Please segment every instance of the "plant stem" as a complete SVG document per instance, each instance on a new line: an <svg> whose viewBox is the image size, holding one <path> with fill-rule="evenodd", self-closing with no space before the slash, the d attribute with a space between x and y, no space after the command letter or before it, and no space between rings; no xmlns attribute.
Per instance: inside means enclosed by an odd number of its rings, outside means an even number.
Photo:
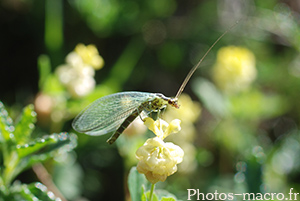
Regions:
<svg viewBox="0 0 300 201"><path fill-rule="evenodd" d="M149 201L152 201L152 197L155 185L156 184L152 184L151 187L150 196L149 197Z"/></svg>

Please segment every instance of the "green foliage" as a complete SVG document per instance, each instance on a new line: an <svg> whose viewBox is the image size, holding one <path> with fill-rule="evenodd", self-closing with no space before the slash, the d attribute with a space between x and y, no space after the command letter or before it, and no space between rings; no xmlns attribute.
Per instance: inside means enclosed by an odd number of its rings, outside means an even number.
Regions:
<svg viewBox="0 0 300 201"><path fill-rule="evenodd" d="M2 195L0 199L5 200L37 200L35 199L44 200L55 200L53 193L47 191L47 189L42 183L35 183L27 185L18 182L12 183L19 174L26 169L39 162L43 162L59 154L72 150L76 145L76 136L73 134L63 133L47 135L37 138L32 138L32 133L35 127L34 124L36 121L36 114L33 105L29 105L23 109L22 113L14 125L12 119L9 115L2 102L0 102L0 143L1 159L0 169L1 173L0 182L0 194Z"/></svg>
<svg viewBox="0 0 300 201"><path fill-rule="evenodd" d="M5 195L3 194L0 199L2 201L7 201L5 200L14 201L18 201L22 200L31 201L41 200L46 201L53 201L57 200L57 197L51 192L47 190L47 187L42 184L38 182L27 185L28 184L23 184L16 182L10 187L10 193L9 195Z"/></svg>
<svg viewBox="0 0 300 201"><path fill-rule="evenodd" d="M29 105L23 109L23 111L15 125L14 135L16 139L17 142L21 144L24 144L29 142L31 135L32 132L35 127L34 125L36 121L36 112L35 114L33 105Z"/></svg>
<svg viewBox="0 0 300 201"><path fill-rule="evenodd" d="M140 174L137 170L136 167L132 167L129 173L128 180L128 185L131 198L132 201L141 201L139 200L146 201L150 201L149 199L150 195L150 189L151 187L149 183L146 179L144 175ZM174 195L165 190L163 190L157 189L159 190L154 190L154 192L152 196L152 201L179 201Z"/></svg>
<svg viewBox="0 0 300 201"><path fill-rule="evenodd" d="M129 174L128 179L128 183L129 191L131 196L131 200L134 201L139 201L144 193L145 191L146 186L150 187L144 175L138 173L138 172L136 169L136 167L132 167Z"/></svg>

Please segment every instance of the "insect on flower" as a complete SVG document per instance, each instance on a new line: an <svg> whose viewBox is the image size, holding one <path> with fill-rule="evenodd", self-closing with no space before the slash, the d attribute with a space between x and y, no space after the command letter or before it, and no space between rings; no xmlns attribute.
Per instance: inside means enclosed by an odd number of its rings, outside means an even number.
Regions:
<svg viewBox="0 0 300 201"><path fill-rule="evenodd" d="M194 67L190 71L183 82L174 98L165 97L164 95L159 93L137 92L122 92L113 94L99 98L81 112L75 118L72 125L75 130L81 133L98 136L113 132L113 135L106 141L110 144L114 143L116 140L135 118L137 118L143 111L147 114L154 112L158 112L170 105L176 108L179 108L178 99L194 72L195 72L207 55L220 39L238 23L236 23L222 34L212 45Z"/></svg>

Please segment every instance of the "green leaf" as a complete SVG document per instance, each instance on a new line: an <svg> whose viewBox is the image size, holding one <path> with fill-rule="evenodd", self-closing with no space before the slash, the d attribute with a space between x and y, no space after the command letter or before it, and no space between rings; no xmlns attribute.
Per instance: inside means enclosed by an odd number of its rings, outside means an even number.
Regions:
<svg viewBox="0 0 300 201"><path fill-rule="evenodd" d="M142 195L141 197L141 201L147 201L145 191L145 189L146 188L142 187L141 195Z"/></svg>
<svg viewBox="0 0 300 201"><path fill-rule="evenodd" d="M25 184L16 183L11 187L11 191L9 195L7 196L6 196L5 200L16 201L24 200L29 201L35 201L39 200L48 201L53 201L57 200L57 198L52 192L47 190L47 187L42 184L38 182L27 185Z"/></svg>
<svg viewBox="0 0 300 201"><path fill-rule="evenodd" d="M196 78L194 82L192 84L192 88L195 93L202 101L204 105L211 113L217 117L223 117L227 115L228 113L227 109L226 100L224 97L211 82L203 78Z"/></svg>
<svg viewBox="0 0 300 201"><path fill-rule="evenodd" d="M8 183L20 173L25 169L31 166L36 163L45 161L50 158L54 157L55 155L60 153L69 151L74 148L77 144L77 137L75 134L62 133L58 134L54 134L37 139L29 144L21 145L17 145L17 150L13 152L5 158L5 162L6 166L5 171L3 176L6 176L6 183Z"/></svg>
<svg viewBox="0 0 300 201"><path fill-rule="evenodd" d="M29 190L27 186L27 185L23 184L25 185L21 185L17 187L15 185L14 188L14 192L12 192L11 196L10 194L10 199L8 200L20 200L33 201L37 199Z"/></svg>
<svg viewBox="0 0 300 201"><path fill-rule="evenodd" d="M148 201L148 199L150 195L150 189L149 191L151 184L147 180L143 174L138 173L136 167L132 167L129 173L128 180L128 185L131 198L132 201ZM158 200L167 201L175 201L177 200L175 196L167 191L163 190L154 190L152 197L152 201L160 201Z"/></svg>
<svg viewBox="0 0 300 201"><path fill-rule="evenodd" d="M28 106L24 108L22 113L17 122L15 126L15 130L14 133L16 140L18 144L28 143L31 138L31 134L34 128L35 128L34 124L36 121L36 114L34 110L34 106L32 105L28 105Z"/></svg>
<svg viewBox="0 0 300 201"><path fill-rule="evenodd" d="M150 191L147 191L146 193L142 195L142 200L145 201L150 201L150 197L149 199L150 195ZM151 201L159 201L159 200L156 194L155 193L154 191L152 197Z"/></svg>
<svg viewBox="0 0 300 201"><path fill-rule="evenodd" d="M42 184L38 182L31 184L28 185L28 190L40 200L47 201L51 201L56 200L56 196L50 191L47 190L47 187Z"/></svg>
<svg viewBox="0 0 300 201"><path fill-rule="evenodd" d="M245 177L245 180L248 185L249 192L257 193L261 193L260 188L263 184L262 177L263 179L262 170L262 165L257 159L255 156L251 156L247 161L246 160L247 166Z"/></svg>
<svg viewBox="0 0 300 201"><path fill-rule="evenodd" d="M158 196L159 200L164 201L175 201L177 200L176 196L169 192L165 190L159 189L157 190L155 190L155 194Z"/></svg>
<svg viewBox="0 0 300 201"><path fill-rule="evenodd" d="M15 129L13 125L13 121L12 120L9 116L7 111L4 106L2 102L0 100L0 141L1 143L6 142L14 142L15 140L15 138L13 134L12 133Z"/></svg>
<svg viewBox="0 0 300 201"><path fill-rule="evenodd" d="M163 201L176 201L176 199L172 198L166 198L164 197L160 200Z"/></svg>
<svg viewBox="0 0 300 201"><path fill-rule="evenodd" d="M77 142L76 141L76 135L72 134L69 134L65 132L64 132L57 134L55 133L51 135L47 135L42 138L38 138L34 140L29 143L21 145L17 145L17 152L20 158L31 155L41 155L45 154L50 153L59 149L63 147L68 151L76 147Z"/></svg>
<svg viewBox="0 0 300 201"><path fill-rule="evenodd" d="M137 167L132 167L129 173L128 179L128 183L129 191L131 196L131 200L134 201L139 201L141 200L144 189L148 183L144 175L139 173L138 172L136 168Z"/></svg>

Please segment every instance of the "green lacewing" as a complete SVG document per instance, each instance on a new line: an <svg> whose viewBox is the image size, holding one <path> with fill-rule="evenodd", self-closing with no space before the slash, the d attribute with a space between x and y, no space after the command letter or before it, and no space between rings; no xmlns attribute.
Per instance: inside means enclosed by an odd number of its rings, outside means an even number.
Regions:
<svg viewBox="0 0 300 201"><path fill-rule="evenodd" d="M129 125L135 119L143 112L147 114L154 112L158 112L170 105L176 108L179 108L178 99L191 77L211 50L222 37L238 23L236 23L222 34L212 45L206 52L202 58L199 61L190 71L183 82L174 98L167 97L160 93L137 92L122 92L109 95L99 98L78 114L72 122L72 127L78 132L97 136L109 133L114 133L106 142L110 144L114 143L116 140Z"/></svg>
<svg viewBox="0 0 300 201"><path fill-rule="evenodd" d="M72 125L75 130L89 135L101 135L106 134L112 132L116 132L106 141L110 144L114 143L119 136L129 125L142 111L146 112L148 114L151 112L156 112L165 108L168 104L178 108L177 99L174 99L166 97L162 94L158 93L136 92L121 92L105 96L100 98L95 101L78 115L74 120Z"/></svg>

